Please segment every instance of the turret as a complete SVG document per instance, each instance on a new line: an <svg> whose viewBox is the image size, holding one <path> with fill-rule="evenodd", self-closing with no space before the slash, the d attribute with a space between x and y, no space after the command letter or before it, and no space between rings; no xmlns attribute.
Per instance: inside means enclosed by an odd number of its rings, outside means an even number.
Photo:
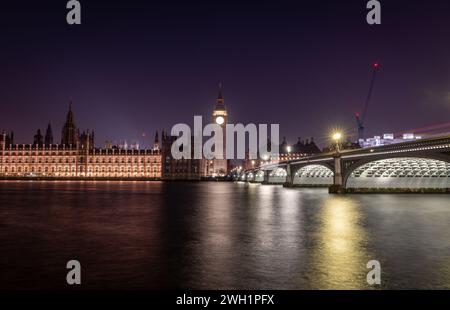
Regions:
<svg viewBox="0 0 450 310"><path fill-rule="evenodd" d="M41 131L42 130L38 129L36 135L34 135L34 140L33 145L42 146L43 144L43 137L41 133Z"/></svg>
<svg viewBox="0 0 450 310"><path fill-rule="evenodd" d="M79 136L79 140L80 146L81 147L87 150L93 149L94 147L94 134L93 132L91 133L88 128L87 131L83 131L83 133Z"/></svg>
<svg viewBox="0 0 450 310"><path fill-rule="evenodd" d="M49 123L46 131L45 138L45 145L48 146L52 145L53 143L53 135L51 125L49 121Z"/></svg>
<svg viewBox="0 0 450 310"><path fill-rule="evenodd" d="M158 150L160 149L160 145L159 140L158 131L156 131L155 137L154 141L153 150Z"/></svg>
<svg viewBox="0 0 450 310"><path fill-rule="evenodd" d="M3 131L0 136L0 149L3 150L6 148L6 133L7 132Z"/></svg>

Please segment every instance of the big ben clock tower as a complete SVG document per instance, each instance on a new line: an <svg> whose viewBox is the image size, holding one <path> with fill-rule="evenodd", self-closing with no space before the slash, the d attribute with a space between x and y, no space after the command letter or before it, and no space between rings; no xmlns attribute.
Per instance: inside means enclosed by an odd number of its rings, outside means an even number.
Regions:
<svg viewBox="0 0 450 310"><path fill-rule="evenodd" d="M226 136L227 112L226 107L224 101L222 90L222 82L219 85L219 93L216 102L215 108L212 114L212 119L215 124L221 126L223 134L223 146L222 155L223 159L213 159L212 164L212 172L213 176L224 176L228 174L228 161L226 158ZM221 152L216 153L219 155Z"/></svg>

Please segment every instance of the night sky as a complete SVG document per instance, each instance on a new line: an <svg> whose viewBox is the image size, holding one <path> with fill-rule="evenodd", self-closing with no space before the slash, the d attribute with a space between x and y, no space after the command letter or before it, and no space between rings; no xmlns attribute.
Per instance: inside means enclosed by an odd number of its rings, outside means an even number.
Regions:
<svg viewBox="0 0 450 310"><path fill-rule="evenodd" d="M72 100L76 124L80 129L95 129L97 145L102 146L105 140L137 140L149 146L156 130L167 129L180 122L192 123L194 114L209 117L214 106L219 81L223 81L225 98L231 122L280 123L281 134L294 143L298 135L307 138L314 136L323 147L331 127L340 126L349 134L355 133L354 113L360 110L367 93L371 75L371 63L376 60L382 62L367 119L367 136L450 122L450 0L412 1L382 1L382 25L370 27L366 22L366 0L324 1L244 1L106 1L80 0L82 8L82 25L69 26L66 22L66 1L8 1L1 4L0 29L0 129L14 130L16 143L30 143L37 128L44 130L49 120L52 124L56 141L58 141L70 100Z"/></svg>

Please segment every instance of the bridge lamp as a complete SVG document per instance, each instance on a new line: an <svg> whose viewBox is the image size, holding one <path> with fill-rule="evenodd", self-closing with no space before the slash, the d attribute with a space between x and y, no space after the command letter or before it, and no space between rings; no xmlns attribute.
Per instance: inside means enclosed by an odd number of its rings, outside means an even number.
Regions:
<svg viewBox="0 0 450 310"><path fill-rule="evenodd" d="M336 143L336 150L337 152L341 151L339 149L339 142L342 138L342 134L339 132L335 132L332 136L333 139Z"/></svg>
<svg viewBox="0 0 450 310"><path fill-rule="evenodd" d="M287 146L287 152L290 153L291 151L291 146Z"/></svg>
<svg viewBox="0 0 450 310"><path fill-rule="evenodd" d="M342 135L340 132L335 132L337 133L334 133L332 137L334 141L338 142L340 139L341 141Z"/></svg>

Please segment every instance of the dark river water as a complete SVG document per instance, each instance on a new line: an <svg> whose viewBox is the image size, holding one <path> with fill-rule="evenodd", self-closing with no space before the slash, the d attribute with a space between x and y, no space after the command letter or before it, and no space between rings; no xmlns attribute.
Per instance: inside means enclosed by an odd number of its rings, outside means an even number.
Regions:
<svg viewBox="0 0 450 310"><path fill-rule="evenodd" d="M450 289L450 195L329 195L326 189L286 189L279 186L255 185L238 183L87 182L0 182L0 289L62 289L70 287L66 284L66 263L74 258L81 263L82 289L161 289L172 288L195 289L369 289L373 288L396 289L416 288L425 289ZM381 286L370 286L366 280L367 270L366 263L371 260L378 260L381 265Z"/></svg>

